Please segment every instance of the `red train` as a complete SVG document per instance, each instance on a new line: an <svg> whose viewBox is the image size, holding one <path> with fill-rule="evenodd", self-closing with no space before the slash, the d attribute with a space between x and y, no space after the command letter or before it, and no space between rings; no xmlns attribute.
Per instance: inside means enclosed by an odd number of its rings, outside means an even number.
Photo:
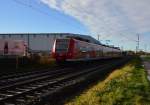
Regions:
<svg viewBox="0 0 150 105"><path fill-rule="evenodd" d="M56 39L54 43L52 51L52 55L56 60L56 61L60 62L58 61L84 61L91 60L102 59L116 57L120 57L122 56L122 52L119 48L113 47L108 46L100 44L96 44L83 41L72 38L64 38L62 39Z"/></svg>

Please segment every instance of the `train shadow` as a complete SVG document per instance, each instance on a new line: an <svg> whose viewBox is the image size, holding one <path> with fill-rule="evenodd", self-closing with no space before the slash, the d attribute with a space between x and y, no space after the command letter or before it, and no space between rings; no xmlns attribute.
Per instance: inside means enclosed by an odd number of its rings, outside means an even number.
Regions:
<svg viewBox="0 0 150 105"><path fill-rule="evenodd" d="M102 65L100 64L105 64L111 62L115 60L119 60L123 58L121 57L117 57L119 58L114 58L100 59L95 60L81 61L66 61L56 62L57 66L64 67L73 67L73 68L75 67L88 66L86 65L91 66L97 64Z"/></svg>

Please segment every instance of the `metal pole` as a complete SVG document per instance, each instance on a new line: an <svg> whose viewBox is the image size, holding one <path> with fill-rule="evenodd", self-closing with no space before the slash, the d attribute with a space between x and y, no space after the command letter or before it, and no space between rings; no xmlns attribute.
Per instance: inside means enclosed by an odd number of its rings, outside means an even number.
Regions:
<svg viewBox="0 0 150 105"><path fill-rule="evenodd" d="M137 39L136 43L137 41L136 49L136 53L140 52L139 51L139 34L137 34L138 39Z"/></svg>
<svg viewBox="0 0 150 105"><path fill-rule="evenodd" d="M124 49L124 47L122 45L121 48L122 52Z"/></svg>
<svg viewBox="0 0 150 105"><path fill-rule="evenodd" d="M28 51L29 53L30 41L29 33L27 34L28 42Z"/></svg>
<svg viewBox="0 0 150 105"><path fill-rule="evenodd" d="M145 44L145 53L147 50L147 44Z"/></svg>
<svg viewBox="0 0 150 105"><path fill-rule="evenodd" d="M98 41L100 41L100 35L98 33Z"/></svg>
<svg viewBox="0 0 150 105"><path fill-rule="evenodd" d="M137 49L137 53L139 50L139 34L137 34L138 38Z"/></svg>

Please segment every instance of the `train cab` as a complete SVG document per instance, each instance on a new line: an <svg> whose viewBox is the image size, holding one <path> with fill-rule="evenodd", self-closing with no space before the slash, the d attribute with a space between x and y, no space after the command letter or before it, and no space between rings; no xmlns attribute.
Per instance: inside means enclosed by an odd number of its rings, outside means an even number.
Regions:
<svg viewBox="0 0 150 105"><path fill-rule="evenodd" d="M117 57L121 56L121 50L117 48L104 45L96 44L84 41L79 40L72 38L64 38L62 39L56 39L53 46L52 53L53 58L55 58L57 62L67 61L70 62L84 61L88 61L100 59L107 59L115 57Z"/></svg>
<svg viewBox="0 0 150 105"><path fill-rule="evenodd" d="M65 38L67 39L57 39L55 40L52 52L53 57L57 60L55 61L65 61L67 59L71 59L73 57L73 53L74 41L73 39L69 39Z"/></svg>

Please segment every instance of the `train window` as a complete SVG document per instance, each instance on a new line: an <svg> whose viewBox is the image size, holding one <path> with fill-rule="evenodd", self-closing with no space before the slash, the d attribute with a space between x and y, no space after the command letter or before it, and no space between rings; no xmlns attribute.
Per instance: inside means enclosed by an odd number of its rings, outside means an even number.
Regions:
<svg viewBox="0 0 150 105"><path fill-rule="evenodd" d="M16 42L14 44L14 49L19 49L20 47L19 48L19 44L20 43Z"/></svg>
<svg viewBox="0 0 150 105"><path fill-rule="evenodd" d="M80 46L78 42L76 42L75 46L76 44L76 49L78 49L79 51L80 47Z"/></svg>
<svg viewBox="0 0 150 105"><path fill-rule="evenodd" d="M56 52L67 52L69 44L69 40L67 39L57 39L56 42Z"/></svg>
<svg viewBox="0 0 150 105"><path fill-rule="evenodd" d="M89 47L87 45L86 50L89 51Z"/></svg>
<svg viewBox="0 0 150 105"><path fill-rule="evenodd" d="M82 51L84 49L81 47L78 48Z"/></svg>

